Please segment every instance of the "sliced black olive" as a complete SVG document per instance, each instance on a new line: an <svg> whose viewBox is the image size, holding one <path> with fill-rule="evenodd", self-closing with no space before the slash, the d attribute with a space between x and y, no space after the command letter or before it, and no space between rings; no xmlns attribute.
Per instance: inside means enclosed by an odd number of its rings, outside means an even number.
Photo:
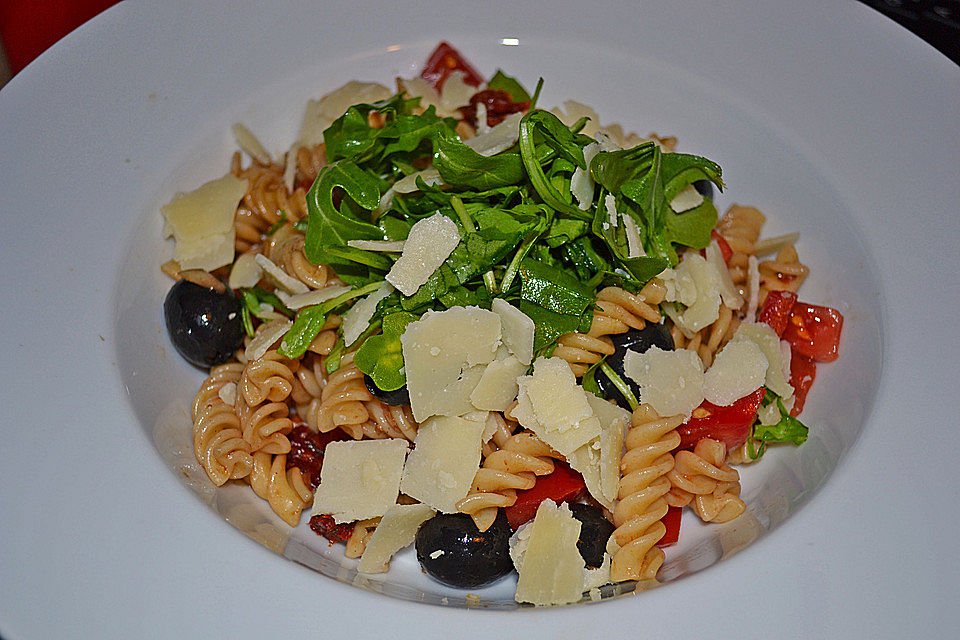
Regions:
<svg viewBox="0 0 960 640"><path fill-rule="evenodd" d="M652 346L656 346L664 350L674 350L674 343L669 331L663 324L657 324L647 323L641 330L632 329L624 333L610 336L615 350L614 354L607 356L604 362L626 383L628 384L636 397L639 393L639 389L635 383L624 374L623 360L627 350L643 353ZM623 407L629 409L629 404L614 384L603 371L598 371L596 375L596 381L602 393L608 398L613 400Z"/></svg>
<svg viewBox="0 0 960 640"><path fill-rule="evenodd" d="M243 344L243 333L240 302L230 289L223 293L181 279L172 286L166 297L164 304L165 323L172 343L180 355L189 362L199 367L210 367L228 361Z"/></svg>
<svg viewBox="0 0 960 640"><path fill-rule="evenodd" d="M415 544L418 559L424 571L439 582L458 588L474 588L484 586L496 581L511 572L513 565L509 553L509 540L512 530L502 509L492 526L486 532L480 532L470 516L465 514L440 514L425 522L417 532Z"/></svg>
<svg viewBox="0 0 960 640"><path fill-rule="evenodd" d="M386 404L393 406L405 406L410 404L409 392L406 384L396 390L391 391L387 391L380 389L369 375L364 374L364 381L367 388L372 394Z"/></svg>
<svg viewBox="0 0 960 640"><path fill-rule="evenodd" d="M693 182L693 187L703 196L707 198L713 198L714 189L713 188L713 183L709 180L704 179Z"/></svg>
<svg viewBox="0 0 960 640"><path fill-rule="evenodd" d="M587 504L574 503L569 505L572 512L573 517L581 522L580 536L577 543L577 547L587 566L593 568L601 567L608 539L615 529L614 525L605 518L601 509Z"/></svg>

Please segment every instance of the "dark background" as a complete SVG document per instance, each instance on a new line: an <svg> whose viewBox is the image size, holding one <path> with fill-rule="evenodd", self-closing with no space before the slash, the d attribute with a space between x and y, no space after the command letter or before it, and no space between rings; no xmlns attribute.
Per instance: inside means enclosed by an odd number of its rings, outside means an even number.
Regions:
<svg viewBox="0 0 960 640"><path fill-rule="evenodd" d="M0 87L35 58L61 38L86 21L115 4L119 0L0 0ZM960 0L859 0L899 23L938 49L960 66Z"/></svg>

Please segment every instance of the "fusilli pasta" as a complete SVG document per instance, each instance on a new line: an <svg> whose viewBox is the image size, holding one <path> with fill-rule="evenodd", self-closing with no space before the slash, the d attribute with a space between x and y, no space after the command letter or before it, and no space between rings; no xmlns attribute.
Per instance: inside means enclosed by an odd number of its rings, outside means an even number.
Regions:
<svg viewBox="0 0 960 640"><path fill-rule="evenodd" d="M702 520L709 522L726 522L739 516L745 509L745 505L739 497L740 492L739 473L725 462L726 448L721 442L704 437L698 442L693 451L678 451L675 457L675 466L668 476L671 488L666 499L671 506L684 506L689 504Z"/></svg>

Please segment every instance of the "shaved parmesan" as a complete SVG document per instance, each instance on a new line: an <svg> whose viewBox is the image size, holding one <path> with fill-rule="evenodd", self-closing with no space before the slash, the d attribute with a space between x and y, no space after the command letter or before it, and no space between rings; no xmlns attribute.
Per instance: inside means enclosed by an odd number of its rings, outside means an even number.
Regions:
<svg viewBox="0 0 960 640"><path fill-rule="evenodd" d="M628 245L628 258L633 258L642 257L646 255L642 245L637 224L635 220L628 214L624 213L622 216Z"/></svg>
<svg viewBox="0 0 960 640"><path fill-rule="evenodd" d="M444 184L438 170L429 168L422 171L408 175L395 182L382 196L375 213L383 213L389 208L396 193L411 193L419 190L417 183L418 178L429 186Z"/></svg>
<svg viewBox="0 0 960 640"><path fill-rule="evenodd" d="M748 291L748 306L744 321L750 323L755 321L756 317L756 313L759 303L759 286L760 276L758 266L758 262L756 256L752 255L748 257L747 273Z"/></svg>
<svg viewBox="0 0 960 640"><path fill-rule="evenodd" d="M460 417L450 416L439 416L431 418L421 423L415 441L415 446L404 468L400 489L405 494L444 513L457 513L456 504L468 494L480 464L481 440L486 422L486 414Z"/></svg>
<svg viewBox="0 0 960 640"><path fill-rule="evenodd" d="M789 382L789 350L785 355L782 347L782 343L774 330L767 323L742 323L734 335L730 344L739 341L749 341L757 346L769 364L765 374L763 384L772 391L786 400L794 395L794 389Z"/></svg>
<svg viewBox="0 0 960 640"><path fill-rule="evenodd" d="M383 283L378 289L354 304L343 316L341 327L345 345L350 347L368 327L371 319L379 303L394 290L389 284Z"/></svg>
<svg viewBox="0 0 960 640"><path fill-rule="evenodd" d="M577 200L579 209L584 210L589 209L593 201L594 189L595 183L589 171L590 162L599 152L601 148L599 143L594 142L587 145L583 148L586 170L576 167L571 177L570 189L573 195Z"/></svg>
<svg viewBox="0 0 960 640"><path fill-rule="evenodd" d="M707 248L705 252L707 262L712 265L720 277L720 286L719 290L723 304L731 309L740 309L744 301L737 290L723 257L722 253L716 240L713 240Z"/></svg>
<svg viewBox="0 0 960 640"><path fill-rule="evenodd" d="M610 227L617 227L619 224L619 216L616 209L616 200L615 196L611 194L607 194L604 199L604 205L607 215Z"/></svg>
<svg viewBox="0 0 960 640"><path fill-rule="evenodd" d="M757 390L764 382L768 367L768 361L758 346L749 340L731 340L716 356L712 365L704 375L704 396L707 401L719 406L728 406L737 400Z"/></svg>
<svg viewBox="0 0 960 640"><path fill-rule="evenodd" d="M239 179L230 173L221 178L205 183L195 190L185 194L179 194L161 208L165 221L164 232L166 236L172 235L176 242L174 257L182 269L200 268L210 271L233 261L234 227L233 223L237 205L247 190L247 181Z"/></svg>
<svg viewBox="0 0 960 640"><path fill-rule="evenodd" d="M625 436L632 414L613 403L597 397L592 394L587 394L587 398L596 416L600 422L602 430L599 441L600 449L599 469L600 473L599 492L602 498L591 492L594 497L603 504L612 503L616 500L619 487L620 469L619 470Z"/></svg>
<svg viewBox="0 0 960 640"><path fill-rule="evenodd" d="M409 324L400 338L411 408L416 419L422 421L433 415L457 415L471 408L470 395L481 379L484 365L494 360L501 337L501 324L498 314L476 307L454 307L442 312L427 311L420 319Z"/></svg>
<svg viewBox="0 0 960 640"><path fill-rule="evenodd" d="M364 103L368 104L391 97L392 91L385 86L375 83L351 81L324 96L318 100L309 100L304 115L297 143L301 146L310 147L324 142L323 132L351 106L357 104Z"/></svg>
<svg viewBox="0 0 960 640"><path fill-rule="evenodd" d="M513 413L521 424L531 430L547 444L563 455L567 455L599 436L601 429L599 420L595 417L587 399L587 394L577 383L572 371L564 360L554 357L549 359L539 358L534 365L533 375L518 378L518 404Z"/></svg>
<svg viewBox="0 0 960 640"><path fill-rule="evenodd" d="M470 396L471 404L478 409L490 411L505 411L517 396L518 389L517 378L525 373L527 366L519 361L515 356L511 355L504 359L495 360L486 366L480 379Z"/></svg>
<svg viewBox="0 0 960 640"><path fill-rule="evenodd" d="M289 331L293 323L285 318L281 318L270 322L259 327L254 337L247 346L245 350L245 356L248 362L252 362L260 358L279 340Z"/></svg>
<svg viewBox="0 0 960 640"><path fill-rule="evenodd" d="M279 290L290 295L302 294L309 291L309 287L299 280L290 276L277 265L265 256L261 254L257 254L254 259L262 269L267 278L273 282Z"/></svg>
<svg viewBox="0 0 960 640"><path fill-rule="evenodd" d="M640 402L650 404L654 410L662 416L672 416L681 414L689 417L695 408L701 404L704 398L704 381L703 364L695 352L683 349L672 351L664 351L655 345L643 353L627 350L624 359L624 371L640 388Z"/></svg>
<svg viewBox="0 0 960 640"><path fill-rule="evenodd" d="M721 300L720 293L721 278L716 268L697 253L692 251L685 254L683 259L675 269L679 277L689 276L695 284L696 290L696 300L680 314L682 328L694 334L719 319L719 309Z"/></svg>
<svg viewBox="0 0 960 640"><path fill-rule="evenodd" d="M699 206L703 203L704 199L703 195L699 193L693 185L688 185L679 192L670 203L670 208L677 213L681 213L695 208Z"/></svg>
<svg viewBox="0 0 960 640"><path fill-rule="evenodd" d="M323 514L332 515L336 523L350 522L384 515L396 503L405 459L409 444L403 439L385 439L383 440L337 441L328 444L324 452L320 483L315 494L312 515Z"/></svg>
<svg viewBox="0 0 960 640"><path fill-rule="evenodd" d="M404 245L404 241L387 241L365 240L348 240L347 246L358 249L370 251L391 252L402 252Z"/></svg>
<svg viewBox="0 0 960 640"><path fill-rule="evenodd" d="M352 287L345 285L330 285L321 289L309 291L305 293L290 296L281 290L277 290L277 295L285 305L292 310L298 310L305 307L320 304L350 291Z"/></svg>
<svg viewBox="0 0 960 640"><path fill-rule="evenodd" d="M490 309L499 316L501 321L503 342L510 351L521 363L528 365L532 362L535 327L534 321L528 316L502 298L494 298Z"/></svg>
<svg viewBox="0 0 960 640"><path fill-rule="evenodd" d="M263 271L261 266L255 261L255 254L251 253L244 253L237 258L232 266L228 280L228 286L232 289L249 288L257 285L261 278Z"/></svg>
<svg viewBox="0 0 960 640"><path fill-rule="evenodd" d="M567 504L557 505L553 500L547 499L540 504L534 519L524 531L523 549L514 551L516 565L519 575L515 597L518 602L526 602L541 606L572 603L580 600L583 592L585 563L576 546L580 533L581 523L574 518Z"/></svg>
<svg viewBox="0 0 960 640"><path fill-rule="evenodd" d="M487 157L495 155L513 146L519 138L519 123L523 116L522 112L507 115L501 122L480 135L465 141L464 143L479 154Z"/></svg>
<svg viewBox="0 0 960 640"><path fill-rule="evenodd" d="M368 542L357 567L359 573L369 574L386 572L389 568L389 561L396 552L414 542L416 534L421 524L432 517L437 512L429 506L423 504L397 505L391 507L384 515Z"/></svg>
<svg viewBox="0 0 960 640"><path fill-rule="evenodd" d="M268 165L272 163L272 158L252 132L247 127L240 123L236 123L230 128L233 134L236 142L241 149L257 162L264 165Z"/></svg>
<svg viewBox="0 0 960 640"><path fill-rule="evenodd" d="M442 214L438 213L418 221L412 226L400 257L386 275L386 280L406 296L412 296L430 277L449 256L460 242L460 235L456 223Z"/></svg>
<svg viewBox="0 0 960 640"><path fill-rule="evenodd" d="M469 105L470 99L477 91L477 88L465 82L465 75L462 71L456 70L448 75L442 86L438 108L438 113L442 111L442 115L456 116L459 108Z"/></svg>

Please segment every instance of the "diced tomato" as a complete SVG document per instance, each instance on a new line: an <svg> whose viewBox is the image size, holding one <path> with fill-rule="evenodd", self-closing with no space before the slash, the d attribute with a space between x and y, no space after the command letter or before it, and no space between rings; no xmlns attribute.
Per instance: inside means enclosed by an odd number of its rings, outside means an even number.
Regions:
<svg viewBox="0 0 960 640"><path fill-rule="evenodd" d="M790 315L797 301L797 294L787 291L771 291L768 294L757 318L758 322L764 322L773 328L777 335L782 337L790 318Z"/></svg>
<svg viewBox="0 0 960 640"><path fill-rule="evenodd" d="M733 254L733 251L729 244L723 236L714 229L711 232L711 237L717 242L725 263L729 264Z"/></svg>
<svg viewBox="0 0 960 640"><path fill-rule="evenodd" d="M782 335L783 339L789 341L793 351L818 362L832 362L838 357L839 341L843 323L843 315L833 308L797 302L794 306L786 329Z"/></svg>
<svg viewBox="0 0 960 640"><path fill-rule="evenodd" d="M667 514L663 517L662 521L666 528L666 532L662 538L655 545L661 548L672 546L678 541L681 523L682 511L682 507L669 507Z"/></svg>
<svg viewBox="0 0 960 640"><path fill-rule="evenodd" d="M803 356L796 352L792 352L790 370L790 384L793 386L795 399L794 404L790 412L791 416L797 417L801 412L803 408L807 394L813 383L816 375L816 364L810 359Z"/></svg>
<svg viewBox="0 0 960 640"><path fill-rule="evenodd" d="M729 451L742 446L750 435L755 417L766 391L763 386L756 391L740 399L728 406L718 406L705 401L694 411L692 417L677 429L681 437L680 449L692 449L701 438L710 438L724 443Z"/></svg>
<svg viewBox="0 0 960 640"><path fill-rule="evenodd" d="M553 472L547 475L538 477L534 486L530 489L517 491L517 499L513 506L505 508L506 515L512 528L516 529L525 523L533 519L541 502L549 498L557 503L574 501L581 496L585 488L585 484L581 475L569 467L566 463L557 461Z"/></svg>
<svg viewBox="0 0 960 640"><path fill-rule="evenodd" d="M427 62L420 76L429 82L440 92L448 76L454 71L461 71L464 75L464 83L476 87L483 83L483 78L463 57L459 52L446 42L441 42L433 52Z"/></svg>

